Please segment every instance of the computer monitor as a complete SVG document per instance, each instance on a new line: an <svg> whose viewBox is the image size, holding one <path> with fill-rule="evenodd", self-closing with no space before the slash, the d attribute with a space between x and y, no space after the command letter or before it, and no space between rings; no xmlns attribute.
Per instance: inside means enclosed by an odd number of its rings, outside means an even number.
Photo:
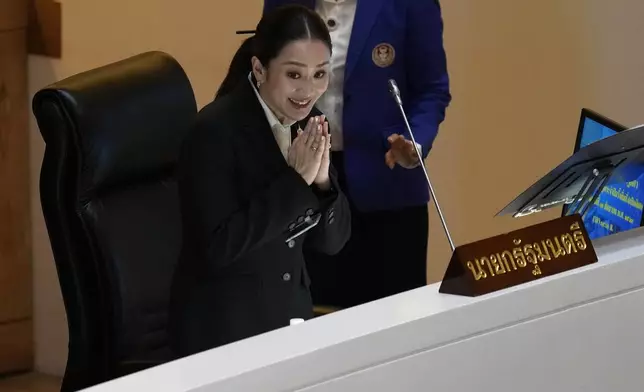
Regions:
<svg viewBox="0 0 644 392"><path fill-rule="evenodd" d="M640 182L644 181L644 164L630 164L617 170L603 189L593 205L589 207L583 218L584 223L590 238L594 239L639 227L643 224L644 183L639 188ZM627 129L628 128L589 109L582 109L574 152L592 143ZM563 215L569 206L564 206Z"/></svg>

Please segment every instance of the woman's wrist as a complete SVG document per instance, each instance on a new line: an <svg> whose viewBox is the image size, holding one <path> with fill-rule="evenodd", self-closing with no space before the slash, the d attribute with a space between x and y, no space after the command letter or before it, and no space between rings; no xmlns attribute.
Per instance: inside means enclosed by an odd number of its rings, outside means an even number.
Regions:
<svg viewBox="0 0 644 392"><path fill-rule="evenodd" d="M314 185L320 190L323 191L329 191L331 188L331 182L329 177L324 178L326 179L320 179L316 178L313 184Z"/></svg>

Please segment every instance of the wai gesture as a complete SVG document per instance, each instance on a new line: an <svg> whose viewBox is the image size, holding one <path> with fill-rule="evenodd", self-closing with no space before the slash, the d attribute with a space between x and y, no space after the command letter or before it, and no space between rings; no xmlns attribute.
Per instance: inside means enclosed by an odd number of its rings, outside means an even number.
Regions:
<svg viewBox="0 0 644 392"><path fill-rule="evenodd" d="M315 116L310 118L304 130L299 132L289 149L287 160L289 166L296 170L309 185L314 184L323 190L328 189L330 185L329 171L330 161L330 152L331 140L328 128L328 122L325 121L325 116Z"/></svg>

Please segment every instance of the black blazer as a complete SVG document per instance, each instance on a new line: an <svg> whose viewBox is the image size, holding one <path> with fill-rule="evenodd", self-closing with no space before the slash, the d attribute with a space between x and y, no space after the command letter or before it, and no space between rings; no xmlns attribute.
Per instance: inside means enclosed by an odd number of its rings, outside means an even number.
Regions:
<svg viewBox="0 0 644 392"><path fill-rule="evenodd" d="M199 113L194 129L185 139L179 164L179 189L183 221L183 247L173 284L169 324L171 340L178 356L185 356L288 325L291 318L312 318L312 304L303 253L304 248L332 255L340 251L350 236L350 214L347 200L339 188L335 171L331 170L332 191L321 192L313 186L308 186L298 173L288 166L278 147L264 112L249 82L243 82L236 90L204 107ZM322 218L317 226L289 244L285 243L289 229L306 216L318 211L322 212Z"/></svg>

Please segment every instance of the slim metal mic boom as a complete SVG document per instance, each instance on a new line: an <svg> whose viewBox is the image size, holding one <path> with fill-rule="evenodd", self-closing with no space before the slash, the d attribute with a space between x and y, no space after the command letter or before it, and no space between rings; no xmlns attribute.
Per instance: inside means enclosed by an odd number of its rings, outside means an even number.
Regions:
<svg viewBox="0 0 644 392"><path fill-rule="evenodd" d="M419 157L420 165L426 178L431 196L434 201L439 217L452 251L456 250L450 234L444 217L438 201L435 194L432 184L424 163L422 152L419 146L416 142L414 135L412 131L403 107L400 91L395 80L393 79L388 79L389 90L400 110L408 132L409 132L413 144Z"/></svg>

